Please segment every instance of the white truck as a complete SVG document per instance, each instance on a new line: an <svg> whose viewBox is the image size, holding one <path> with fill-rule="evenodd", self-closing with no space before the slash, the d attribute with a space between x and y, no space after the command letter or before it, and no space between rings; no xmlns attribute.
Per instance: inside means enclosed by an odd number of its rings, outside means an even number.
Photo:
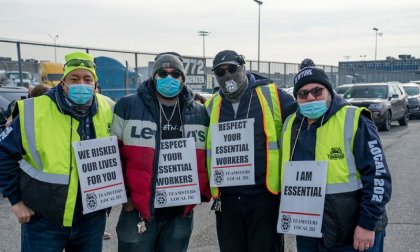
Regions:
<svg viewBox="0 0 420 252"><path fill-rule="evenodd" d="M19 71L7 71L5 75L6 78L13 81L17 86L23 86L27 88L32 84L33 80L33 76L30 72L22 71L22 85L20 82L20 78Z"/></svg>

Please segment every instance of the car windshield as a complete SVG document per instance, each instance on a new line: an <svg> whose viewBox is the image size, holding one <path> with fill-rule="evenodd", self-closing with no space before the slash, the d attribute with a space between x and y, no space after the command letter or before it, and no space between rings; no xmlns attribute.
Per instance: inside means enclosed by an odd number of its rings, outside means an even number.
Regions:
<svg viewBox="0 0 420 252"><path fill-rule="evenodd" d="M48 76L47 76L49 81L57 81L61 80L61 79L63 75L64 74L48 74Z"/></svg>
<svg viewBox="0 0 420 252"><path fill-rule="evenodd" d="M356 86L358 87L354 87L350 90L344 95L344 98L379 98L384 99L388 97L388 87L386 86Z"/></svg>
<svg viewBox="0 0 420 252"><path fill-rule="evenodd" d="M416 86L403 86L404 89L409 96L411 96L418 95L420 90L419 90L420 88Z"/></svg>
<svg viewBox="0 0 420 252"><path fill-rule="evenodd" d="M346 87L342 86L341 86L337 87L336 93L337 92L339 94L343 94L351 87L349 86L344 86Z"/></svg>
<svg viewBox="0 0 420 252"><path fill-rule="evenodd" d="M7 73L7 78L10 79L19 79L20 77L19 78L19 73L17 72L15 73ZM29 74L27 73L22 73L22 79L31 79Z"/></svg>

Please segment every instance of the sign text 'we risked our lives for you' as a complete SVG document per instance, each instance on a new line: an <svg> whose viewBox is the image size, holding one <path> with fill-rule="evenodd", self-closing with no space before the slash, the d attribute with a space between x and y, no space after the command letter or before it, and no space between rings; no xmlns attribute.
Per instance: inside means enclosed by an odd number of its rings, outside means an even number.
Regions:
<svg viewBox="0 0 420 252"><path fill-rule="evenodd" d="M123 203L127 201L121 166L116 136L106 137L106 138L87 140L73 143L80 185L82 193L82 201L85 214Z"/></svg>

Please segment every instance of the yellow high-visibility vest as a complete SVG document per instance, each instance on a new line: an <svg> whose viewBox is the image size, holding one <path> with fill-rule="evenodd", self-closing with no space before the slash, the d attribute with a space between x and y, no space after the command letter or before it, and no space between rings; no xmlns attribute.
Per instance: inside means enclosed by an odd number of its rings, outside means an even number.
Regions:
<svg viewBox="0 0 420 252"><path fill-rule="evenodd" d="M360 115L363 110L368 111L364 108L359 108L352 106L344 106L332 116L321 127L317 128L316 135L316 139L315 160L328 160L327 180L326 193L329 194L355 191L361 188L362 184L360 179L360 175L356 168L353 152L354 139L357 131ZM283 184L284 164L290 160L291 156L291 137L293 121L295 120L297 114L293 114L286 119L284 124L282 136L282 148L283 152L282 157L281 180Z"/></svg>
<svg viewBox="0 0 420 252"><path fill-rule="evenodd" d="M64 186L68 188L63 215L63 226L68 227L72 225L75 206L78 190L78 176L75 159L71 143L81 141L77 129L80 122L68 115L61 113L56 104L50 97L45 95L35 98L18 101L19 111L20 127L22 138L22 143L25 153L21 162L21 169L34 180L41 182ZM93 122L96 138L100 138L109 136L109 131L112 120L112 113L111 106L102 95L96 94L98 109L97 113L93 117ZM36 188L26 188L21 186L21 190L35 190L36 194ZM39 197L48 197L52 195L39 195Z"/></svg>
<svg viewBox="0 0 420 252"><path fill-rule="evenodd" d="M280 165L281 153L279 140L282 128L282 122L280 101L278 93L277 86L273 83L262 86L258 86L255 90L262 108L263 122L264 130L266 137L266 188L273 194L278 194L280 182ZM219 122L220 113L220 109L222 102L222 97L217 93L210 98L206 103L206 107L210 118L210 123L208 131L206 146L207 154L207 166L209 177L210 179L211 167L211 135L212 137L211 127ZM217 187L211 187L211 191L213 198L217 198L219 195L219 191Z"/></svg>

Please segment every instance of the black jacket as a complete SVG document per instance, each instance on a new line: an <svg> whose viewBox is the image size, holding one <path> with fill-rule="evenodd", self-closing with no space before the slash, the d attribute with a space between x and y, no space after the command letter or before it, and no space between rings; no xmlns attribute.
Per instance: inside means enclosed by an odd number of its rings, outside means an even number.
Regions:
<svg viewBox="0 0 420 252"><path fill-rule="evenodd" d="M352 244L354 231L357 225L368 230L375 230L379 231L384 229L387 223L385 208L386 203L390 200L392 189L391 179L385 157L381 160L383 167L382 172L378 173L376 169L377 163L368 143L370 141L378 141L376 146L380 149L382 154L384 154L376 127L371 118L369 113L362 113L359 120L354 142L353 153L355 159L356 167L361 176L363 187L359 190L354 192L331 194L327 194L325 199L323 221L322 226L323 238L326 246L330 247L342 244ZM303 121L298 141L296 143L295 151L293 155L293 161L315 160L316 138L316 129L321 126L321 118L311 125L309 125L306 120ZM323 119L324 124L340 109L344 106L349 105L346 101L337 96L333 96L330 108L326 113ZM292 149L296 139L303 117L298 109L296 118L293 123L290 147ZM376 185L374 184L377 179L382 179L383 183L382 188L376 188L383 191L381 203L373 200ZM328 141L334 141L333 137L325 140Z"/></svg>
<svg viewBox="0 0 420 252"><path fill-rule="evenodd" d="M235 120L246 119L247 117L249 106L249 113L248 118L255 118L254 129L254 143L255 185L240 186L220 187L219 189L222 195L230 194L245 197L252 197L263 194L270 194L266 187L266 136L264 131L264 127L262 109L257 95L255 89L259 86L267 85L273 82L269 79L254 73L247 73L248 82L248 86L244 94L241 96L239 105L236 115L233 108L231 102L224 98L223 90L219 90L222 100L220 112L219 122L225 122ZM291 114L297 111L297 104L293 97L278 87L278 93L280 101L281 117L282 123Z"/></svg>

